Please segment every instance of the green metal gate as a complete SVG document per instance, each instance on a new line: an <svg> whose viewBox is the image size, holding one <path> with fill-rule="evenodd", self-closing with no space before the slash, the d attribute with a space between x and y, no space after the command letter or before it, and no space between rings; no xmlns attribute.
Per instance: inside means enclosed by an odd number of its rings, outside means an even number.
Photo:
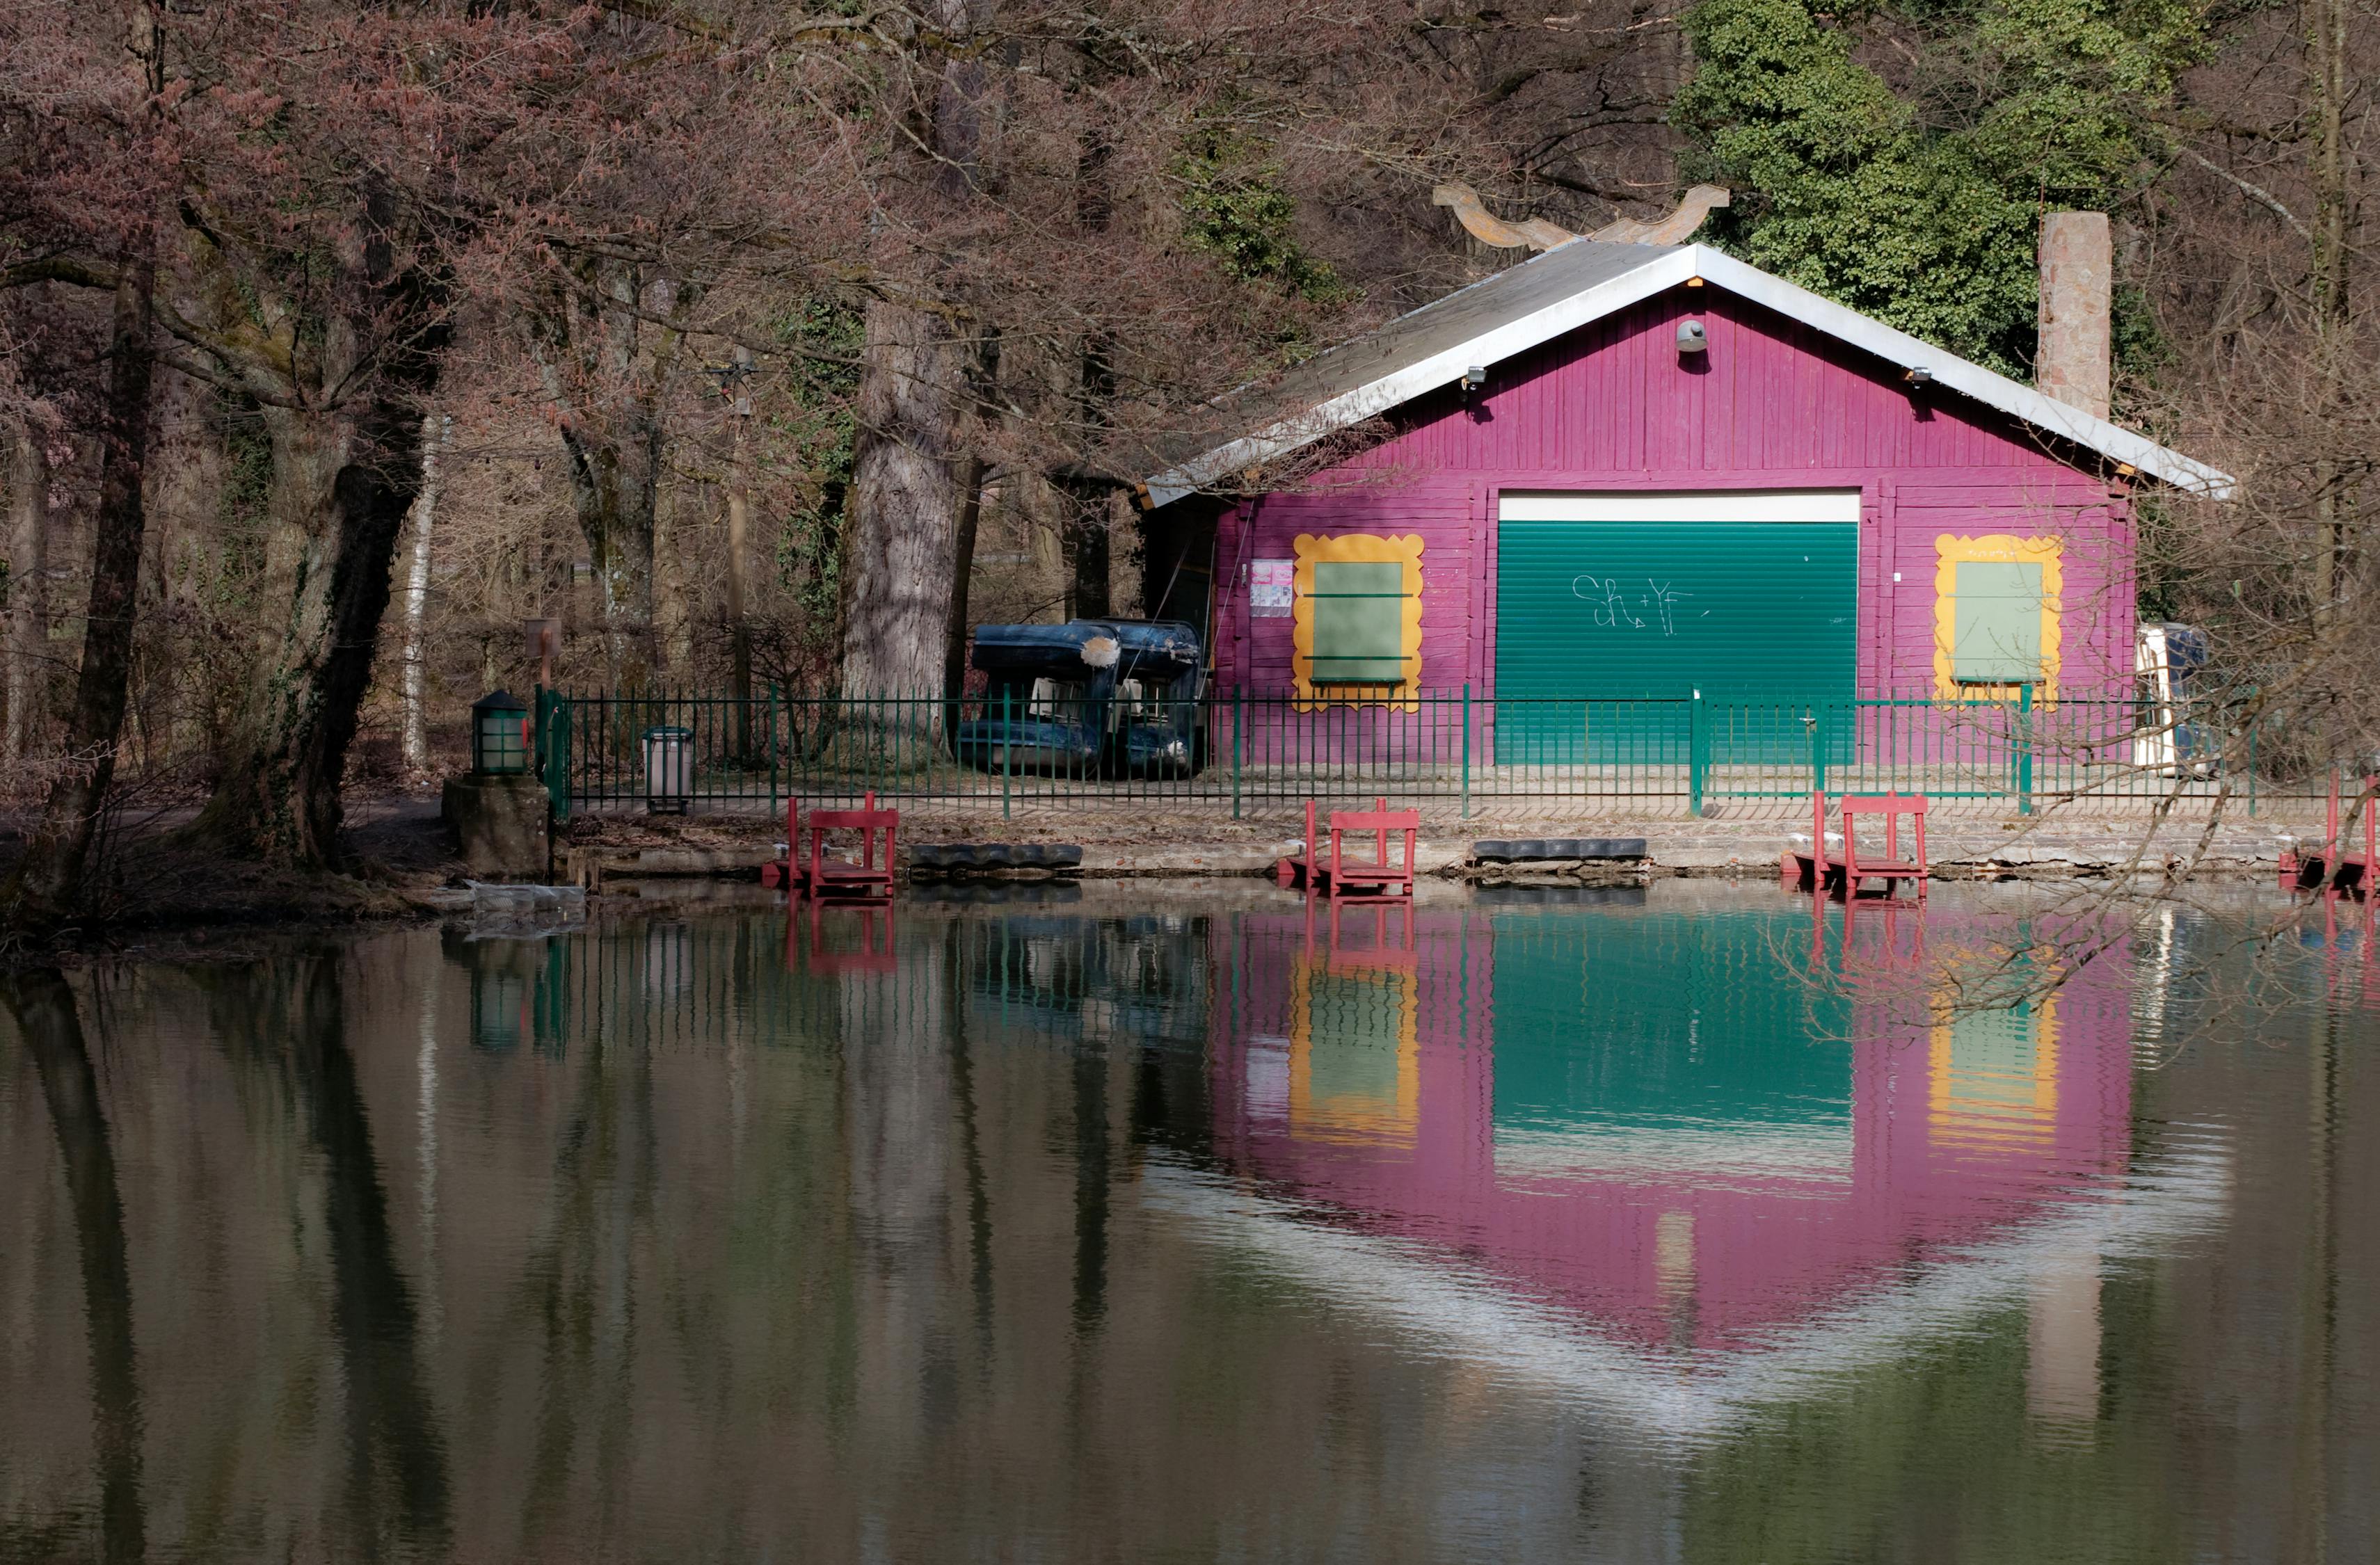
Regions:
<svg viewBox="0 0 2380 1565"><path fill-rule="evenodd" d="M1698 691L1705 702L1778 702L1775 721L1757 732L1731 731L1713 762L1773 760L1809 754L1809 731L1785 702L1851 704L1856 679L1856 521L1512 520L1500 522L1496 651L1496 754L1499 764L1682 762L1694 738L1683 702ZM1593 694L1600 698L1660 698L1658 704L1610 699L1569 706L1541 699Z"/></svg>

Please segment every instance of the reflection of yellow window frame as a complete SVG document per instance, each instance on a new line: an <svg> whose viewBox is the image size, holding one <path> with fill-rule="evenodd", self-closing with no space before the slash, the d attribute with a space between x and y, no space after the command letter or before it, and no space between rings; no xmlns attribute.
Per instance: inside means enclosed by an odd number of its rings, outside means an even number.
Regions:
<svg viewBox="0 0 2380 1565"><path fill-rule="evenodd" d="M2029 1101L1959 1092L1954 1037L1955 1011L1949 995L1937 996L1930 1036L1928 1083L1929 1143L1986 1148L2014 1141L2049 1141L2055 1134L2058 1098L2058 1032L2056 993L2044 995L2032 1006L2030 1014L2032 1062Z"/></svg>
<svg viewBox="0 0 2380 1565"><path fill-rule="evenodd" d="M1299 1139L1413 1146L1418 1123L1418 1033L1417 975L1387 967L1353 975L1339 971L1325 958L1310 952L1298 956L1293 964L1288 1034L1290 1041L1289 1117L1292 1135ZM1336 976L1377 983L1397 1013L1396 1082L1394 1101L1372 1098L1316 1098L1313 1084L1313 983L1316 974L1330 969Z"/></svg>
<svg viewBox="0 0 2380 1565"><path fill-rule="evenodd" d="M1349 534L1325 537L1301 534L1293 539L1293 670L1296 710L1308 712L1331 704L1402 706L1406 711L1417 711L1422 666L1421 646L1422 539L1416 535L1392 536ZM1404 664L1399 685L1316 685L1312 680L1314 643L1314 565L1320 564L1402 564L1404 600L1400 650Z"/></svg>
<svg viewBox="0 0 2380 1565"><path fill-rule="evenodd" d="M1962 684L1954 678L1958 564L1964 563L2039 564L2042 575L2040 644L2043 677L2034 691L2036 705L2056 700L2060 669L2062 600L2062 540L2054 537L2021 537L2006 534L1963 537L1943 534L1937 537L1937 564L1935 606L1935 669L1937 698L1973 701L2015 701L2021 687L2013 684Z"/></svg>

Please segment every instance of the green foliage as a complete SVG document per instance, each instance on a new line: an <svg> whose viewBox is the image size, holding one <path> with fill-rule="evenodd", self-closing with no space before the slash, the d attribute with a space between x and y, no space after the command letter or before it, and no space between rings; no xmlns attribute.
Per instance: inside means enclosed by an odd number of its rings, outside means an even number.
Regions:
<svg viewBox="0 0 2380 1565"><path fill-rule="evenodd" d="M2032 358L2036 309L2035 231L2044 210L2112 210L2128 199L2163 146L2151 114L2170 100L2177 73L2204 55L2207 41L2200 0L1973 0L1972 4L1835 16L1798 0L1702 0L1683 18L1698 67L1673 106L1673 121L1696 140L1705 168L1739 192L1719 230L1721 242L1754 263L1918 336L2009 373L2023 374ZM1916 32L1927 41L1907 94L1859 60L1857 23Z"/></svg>
<svg viewBox="0 0 2380 1565"><path fill-rule="evenodd" d="M1182 187L1181 205L1191 244L1216 256L1226 273L1240 281L1271 286L1294 298L1319 305L1341 305L1354 297L1354 290L1327 264L1308 255L1293 235L1294 201L1281 183L1281 167L1263 140L1234 131L1206 127L1187 138L1172 169Z"/></svg>

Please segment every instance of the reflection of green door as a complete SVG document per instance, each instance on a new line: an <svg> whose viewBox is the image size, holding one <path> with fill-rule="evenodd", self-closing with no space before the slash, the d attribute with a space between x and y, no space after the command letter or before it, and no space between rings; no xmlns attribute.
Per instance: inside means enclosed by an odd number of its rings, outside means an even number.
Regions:
<svg viewBox="0 0 2380 1565"><path fill-rule="evenodd" d="M1856 675L1856 522L1754 521L1506 520L1500 524L1496 652L1497 759L1502 763L1597 761L1682 764L1689 733L1683 699L1698 689L1708 703L1779 703L1755 728L1723 727L1711 734L1713 762L1807 757L1802 704L1851 701ZM1527 698L1593 698L1549 705L1534 704ZM1658 706L1630 706L1622 698L1656 698Z"/></svg>
<svg viewBox="0 0 2380 1565"><path fill-rule="evenodd" d="M1536 912L1495 917L1493 1124L1499 1170L1512 1173L1588 1167L1763 1167L1780 1173L1847 1173L1851 1150L1850 1002L1807 989L1787 964L1807 925L1802 912L1658 914L1630 911Z"/></svg>

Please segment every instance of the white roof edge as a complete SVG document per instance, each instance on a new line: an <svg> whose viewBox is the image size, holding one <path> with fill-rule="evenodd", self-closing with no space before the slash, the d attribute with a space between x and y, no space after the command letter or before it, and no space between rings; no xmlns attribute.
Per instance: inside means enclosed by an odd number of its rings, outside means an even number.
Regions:
<svg viewBox="0 0 2380 1565"><path fill-rule="evenodd" d="M2228 500L2236 485L2232 476L1863 315L1710 248L1699 245L1689 248L1699 276L1901 367L1926 369L1937 382L2032 425L2152 475L2179 489Z"/></svg>
<svg viewBox="0 0 2380 1565"><path fill-rule="evenodd" d="M1273 459L1459 379L1467 367L1500 361L1698 276L1904 369L1923 368L1941 385L2186 491L2228 500L2236 488L2232 476L1938 348L1704 245L1655 252L1640 266L1201 455L1145 480L1152 507L1180 500L1222 475Z"/></svg>
<svg viewBox="0 0 2380 1565"><path fill-rule="evenodd" d="M1682 249L1660 253L1642 265L1327 401L1305 412L1221 445L1147 480L1151 505L1161 505L1189 494L1219 476L1272 459L1457 380L1471 366L1496 363L1685 281L1694 273L1692 250Z"/></svg>

